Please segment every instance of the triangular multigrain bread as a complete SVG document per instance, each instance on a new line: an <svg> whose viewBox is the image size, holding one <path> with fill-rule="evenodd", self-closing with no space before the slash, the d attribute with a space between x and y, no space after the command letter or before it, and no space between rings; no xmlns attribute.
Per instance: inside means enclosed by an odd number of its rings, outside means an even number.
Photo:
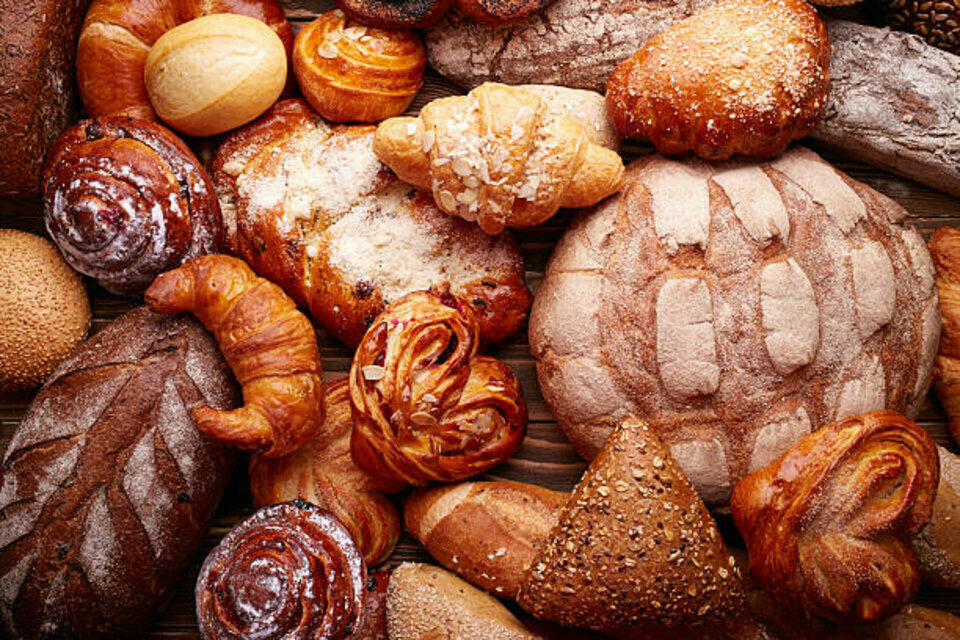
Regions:
<svg viewBox="0 0 960 640"><path fill-rule="evenodd" d="M535 616L568 625L586 627L620 637L650 631L719 623L742 608L743 599L740 575L706 507L664 445L642 421L628 417L611 434L573 492L557 524L521 586L517 601Z"/></svg>

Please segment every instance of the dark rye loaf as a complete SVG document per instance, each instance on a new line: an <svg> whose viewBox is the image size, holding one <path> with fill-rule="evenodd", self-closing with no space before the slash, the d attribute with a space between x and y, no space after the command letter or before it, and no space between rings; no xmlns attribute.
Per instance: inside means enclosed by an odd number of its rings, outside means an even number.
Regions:
<svg viewBox="0 0 960 640"><path fill-rule="evenodd" d="M189 564L227 483L235 456L229 450L201 439L190 416L190 409L202 405L224 408L236 407L240 396L213 338L193 319L182 316L159 316L139 307L123 316L83 344L77 353L56 369L28 409L7 450L0 473L0 638L90 638L132 636L148 622Z"/></svg>
<svg viewBox="0 0 960 640"><path fill-rule="evenodd" d="M39 191L41 166L46 152L58 135L75 122L77 116L78 104L74 78L74 63L79 32L89 0L0 0L0 123L0 196L31 197Z"/></svg>

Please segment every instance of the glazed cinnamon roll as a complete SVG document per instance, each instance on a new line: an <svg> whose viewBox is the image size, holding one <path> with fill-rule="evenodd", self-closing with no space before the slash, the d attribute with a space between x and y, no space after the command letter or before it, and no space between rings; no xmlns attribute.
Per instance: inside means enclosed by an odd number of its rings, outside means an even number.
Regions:
<svg viewBox="0 0 960 640"><path fill-rule="evenodd" d="M47 158L42 187L46 228L72 268L93 278L112 293L132 296L143 292L156 276L192 257L218 251L223 241L223 228L218 201L209 177L189 148L173 134L158 124L119 117L106 117L90 119L66 131L57 141Z"/></svg>
<svg viewBox="0 0 960 640"><path fill-rule="evenodd" d="M938 455L934 442L922 428L900 414L879 410L835 422L801 439L775 462L747 476L734 489L731 507L736 524L748 546L752 577L784 607L797 608L838 623L865 623L879 620L896 612L916 594L921 578L910 538L930 519L939 479Z"/></svg>
<svg viewBox="0 0 960 640"><path fill-rule="evenodd" d="M386 308L369 329L358 347L350 372L350 390L354 419L351 451L356 462L377 478L383 491L397 491L407 484L422 486L430 482L456 482L482 472L506 460L518 447L526 430L527 414L519 381L507 366L492 357L477 356L479 327L473 310L454 295L415 291Z"/></svg>
<svg viewBox="0 0 960 640"><path fill-rule="evenodd" d="M392 502L376 488L374 479L354 462L349 448L353 424L349 395L348 382L345 378L324 388L325 419L316 435L292 454L280 458L252 457L249 470L251 492L257 507L291 500L299 497L330 511L349 529L367 565L375 566L385 561L392 552L399 538L401 529L398 511Z"/></svg>
<svg viewBox="0 0 960 640"><path fill-rule="evenodd" d="M363 626L367 573L362 559L345 527L329 513L300 499L262 509L233 528L204 561L195 590L197 617L201 633L206 640L264 638L342 640Z"/></svg>

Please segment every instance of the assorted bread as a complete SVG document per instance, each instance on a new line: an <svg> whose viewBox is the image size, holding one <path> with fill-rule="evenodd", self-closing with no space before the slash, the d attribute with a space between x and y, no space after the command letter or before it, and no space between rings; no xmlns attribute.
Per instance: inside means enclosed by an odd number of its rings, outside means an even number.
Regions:
<svg viewBox="0 0 960 640"><path fill-rule="evenodd" d="M432 191L436 204L445 212L477 223L487 234L498 234L506 227L535 226L554 216L560 207L588 207L620 190L625 174L620 156L608 149L594 144L581 123L546 109L542 98L518 88L488 82L465 95L438 99L425 106L416 118L394 118L379 124L373 148L378 158L406 182Z"/></svg>
<svg viewBox="0 0 960 640"><path fill-rule="evenodd" d="M913 421L934 379L955 436L953 267L960 231L940 229L928 247L897 204L790 142L809 134L862 158L960 194L952 146L959 60L913 37L820 17L804 0L695 0L667 5L646 0L346 0L315 18L272 0L92 0L76 44L83 3L0 10L33 29L22 35L0 26L0 75L13 83L0 99L0 131L9 133L0 167L0 194L26 195L50 137L68 125L74 74L89 118L60 135L43 161L42 216L52 240L0 229L0 393L19 393L41 383L0 465L0 635L19 638L128 636L144 633L199 546L241 448L249 452L247 475L256 512L229 530L207 557L193 590L197 624L203 638L625 638L960 637L952 616L909 606L921 583L960 589L960 547L954 534L956 458ZM530 420L548 420L547 409L589 464L571 494L502 479L566 446L538 433L515 461ZM80 344L92 321L84 284L78 270L111 292L147 301ZM899 7L935 45L950 44L954 7ZM549 229L521 234L526 247L555 249L540 282L506 228L567 225L569 208L578 210L555 248ZM533 296L528 342L546 407L527 416L523 340L495 346L524 327ZM402 525L443 568L396 562ZM731 514L748 552L731 550L706 504ZM650 141L661 155L627 146L635 161L625 168L620 136ZM431 81L423 92L427 61L470 92ZM321 349L348 376L324 386ZM285 10L302 24L295 40ZM569 448L569 472L584 469Z"/></svg>
<svg viewBox="0 0 960 640"><path fill-rule="evenodd" d="M215 156L212 173L223 211L228 246L262 276L278 283L336 338L353 348L386 305L415 290L449 291L471 304L479 318L484 341L497 342L516 332L524 320L532 298L525 285L523 261L519 249L509 236L490 237L466 221L453 219L438 209L430 195L413 189L396 178L373 154L374 126L331 126L300 100L279 102L261 119L229 136Z"/></svg>
<svg viewBox="0 0 960 640"><path fill-rule="evenodd" d="M255 275L242 260L225 255L211 255L191 259L182 266L159 276L145 292L147 307L158 313L192 313L215 338L238 383L243 387L244 406L228 411L202 406L191 411L199 432L209 439L255 452L266 457L282 457L297 450L312 438L322 426L324 416L322 369L316 335L309 321L278 286Z"/></svg>
<svg viewBox="0 0 960 640"><path fill-rule="evenodd" d="M91 308L85 287L79 275L71 269L54 246L42 237L11 229L0 229L0 327L4 327L0 335L0 395L32 389L39 386L51 371L85 338L91 323Z"/></svg>
<svg viewBox="0 0 960 640"><path fill-rule="evenodd" d="M940 318L932 261L919 231L901 222L906 213L897 203L842 174L808 149L794 147L770 162L709 164L690 158L643 157L629 166L626 186L620 193L572 222L558 243L538 291L530 322L530 344L543 396L565 434L584 457L591 458L620 419L629 412L655 419L660 435L708 504L724 507L737 480L772 461L799 438L839 418L884 407L914 416L927 395L939 333Z"/></svg>
<svg viewBox="0 0 960 640"><path fill-rule="evenodd" d="M0 634L7 638L112 637L142 633L188 567L226 487L235 458L229 449L200 437L190 412L200 407L233 408L240 397L213 339L195 320L184 316L158 316L141 307L126 313L88 340L52 373L27 410L6 451L0 473Z"/></svg>
<svg viewBox="0 0 960 640"><path fill-rule="evenodd" d="M307 101L325 119L335 122L376 122L399 115L405 111L422 85L426 63L425 50L419 36L414 31L374 29L350 20L340 11L334 10L325 13L299 31L294 43L293 62L296 77Z"/></svg>
<svg viewBox="0 0 960 640"><path fill-rule="evenodd" d="M827 104L830 49L825 26L813 8L802 0L723 0L716 5L664 30L614 70L608 81L606 94L611 117L623 137L649 139L661 154L681 154L689 151L702 158L723 161L735 154L760 158L779 156L791 141L806 136L818 122Z"/></svg>
<svg viewBox="0 0 960 640"><path fill-rule="evenodd" d="M155 277L190 258L219 251L224 238L220 209L210 178L188 146L163 126L147 121L109 116L86 120L64 132L47 156L42 185L43 213L47 230L72 268L89 276L114 294L140 295Z"/></svg>
<svg viewBox="0 0 960 640"><path fill-rule="evenodd" d="M361 340L351 364L349 380L354 426L351 438L351 452L356 463L374 477L380 489L394 493L408 485L423 486L431 482L456 482L486 471L506 460L517 450L526 431L528 416L519 381L507 365L495 358L478 354L480 339L479 323L469 304L448 293L414 292L396 301L383 311Z"/></svg>

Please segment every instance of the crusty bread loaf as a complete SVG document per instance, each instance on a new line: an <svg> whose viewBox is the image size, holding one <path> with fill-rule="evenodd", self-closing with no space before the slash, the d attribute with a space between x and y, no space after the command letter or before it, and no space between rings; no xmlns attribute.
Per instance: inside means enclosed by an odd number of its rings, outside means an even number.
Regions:
<svg viewBox="0 0 960 640"><path fill-rule="evenodd" d="M456 10L451 12L425 34L429 65L456 84L469 89L487 81L515 84L540 83L603 91L607 78L616 65L636 52L638 48L666 27L712 4L714 0L678 0L674 2L662 2L658 0L558 0L540 14L522 22L506 26L477 23Z"/></svg>
<svg viewBox="0 0 960 640"><path fill-rule="evenodd" d="M918 231L900 222L907 213L894 202L839 172L810 151L796 146L772 162L712 164L652 156L638 160L629 168L626 188L572 224L557 245L536 298L530 324L530 342L543 395L565 433L584 456L591 457L617 421L627 411L650 417L707 503L723 505L738 478L769 463L804 434L838 418L884 407L914 415L927 395L939 335L940 317L931 258Z"/></svg>
<svg viewBox="0 0 960 640"><path fill-rule="evenodd" d="M387 600L387 615L388 635L391 640L536 640L546 638L530 631L503 605L491 596L473 587L454 575L438 567L422 564L404 563L395 569L389 582Z"/></svg>
<svg viewBox="0 0 960 640"><path fill-rule="evenodd" d="M39 191L42 164L46 151L61 132L73 123L77 115L77 96L73 65L78 35L88 0L0 0L0 137L0 196L31 197Z"/></svg>
<svg viewBox="0 0 960 640"><path fill-rule="evenodd" d="M404 503L404 519L406 528L430 553L442 565L474 584L500 597L515 598L524 574L533 562L538 550L556 523L560 511L569 495L534 485L507 481L491 482L469 482L414 491Z"/></svg>
<svg viewBox="0 0 960 640"><path fill-rule="evenodd" d="M929 522L913 539L913 548L917 555L924 579L937 586L960 590L960 532L957 527L960 522L960 458L943 447L938 447L940 466L940 480L934 504L933 514Z"/></svg>
<svg viewBox="0 0 960 640"><path fill-rule="evenodd" d="M226 485L234 456L226 449L203 440L195 428L189 410L202 405L230 409L239 397L213 338L189 317L157 316L140 307L120 318L82 345L78 352L56 369L28 409L7 450L0 473L0 637L131 637L148 622L189 564Z"/></svg>

